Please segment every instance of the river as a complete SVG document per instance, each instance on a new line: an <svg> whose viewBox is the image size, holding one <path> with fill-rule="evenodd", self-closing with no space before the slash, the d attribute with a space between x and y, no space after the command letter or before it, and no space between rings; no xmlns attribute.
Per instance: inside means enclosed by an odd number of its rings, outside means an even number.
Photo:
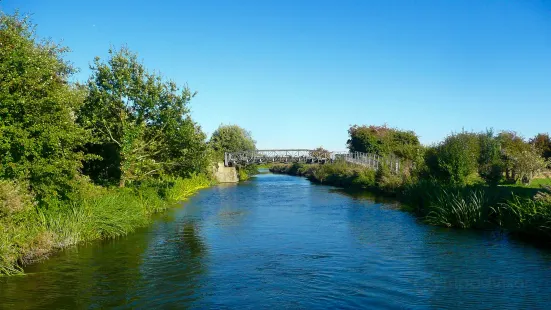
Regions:
<svg viewBox="0 0 551 310"><path fill-rule="evenodd" d="M391 203L344 193L333 187L312 184L303 178L281 175L261 174L249 181L236 185L222 185L204 190L179 207L157 216L153 224L122 239L87 244L65 250L40 263L27 267L25 276L0 278L0 309L160 308L177 309L186 308L247 309L384 308L445 308L522 309L551 308L551 252L507 237L497 232L466 231L446 229L424 225L410 214L400 211Z"/></svg>

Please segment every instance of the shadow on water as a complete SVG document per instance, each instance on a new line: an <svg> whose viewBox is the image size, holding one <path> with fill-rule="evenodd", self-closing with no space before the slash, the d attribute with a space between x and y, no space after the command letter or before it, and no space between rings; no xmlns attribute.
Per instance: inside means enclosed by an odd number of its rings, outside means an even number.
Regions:
<svg viewBox="0 0 551 310"><path fill-rule="evenodd" d="M380 204L394 205L399 206L398 202L394 199L390 197L387 197L373 193L364 189L352 189L336 188L330 190L331 193L335 193L343 195L348 197L354 200L365 200Z"/></svg>

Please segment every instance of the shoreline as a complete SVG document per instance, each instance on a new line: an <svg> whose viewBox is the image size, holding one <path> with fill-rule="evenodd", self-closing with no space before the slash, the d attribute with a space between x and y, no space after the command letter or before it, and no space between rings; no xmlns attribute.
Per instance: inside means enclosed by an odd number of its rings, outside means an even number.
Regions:
<svg viewBox="0 0 551 310"><path fill-rule="evenodd" d="M82 201L80 206L73 206L68 210L32 210L19 219L5 219L1 222L0 235L0 277L25 275L23 267L46 260L53 254L70 247L93 241L115 239L132 233L137 229L149 225L153 216L174 207L179 203L185 201L202 190L213 186L214 182L203 176L195 176L190 178L176 180L174 185L170 188L156 189L167 191L165 198L155 193L151 188L139 189L120 189L116 188L108 189L93 188L97 191Z"/></svg>
<svg viewBox="0 0 551 310"><path fill-rule="evenodd" d="M438 196L440 191L445 192L445 187L428 186L419 182L389 188L379 185L373 180L364 180L356 182L344 174L334 173L327 176L325 180L320 180L315 171L322 165L284 164L277 164L270 167L269 171L275 174L283 174L305 178L315 184L334 186L341 189L368 193L396 201L400 204L399 210L410 213L421 220L425 224L456 229L481 230L492 230L504 232L510 237L538 246L551 249L551 238L548 231L542 230L538 227L523 227L513 219L503 217L499 212L505 213L505 204L517 194L528 195L537 193L538 189L528 188L523 188L516 192L510 187L465 187L453 189L462 194L450 195L455 200L462 195L467 196L482 193L486 200L484 205L480 205L478 211L482 213L480 221L471 226L458 227L445 219L435 220L435 210L433 198ZM448 206L437 206L442 210ZM450 216L454 215L446 214L444 209L443 214ZM356 179L361 178L356 175Z"/></svg>

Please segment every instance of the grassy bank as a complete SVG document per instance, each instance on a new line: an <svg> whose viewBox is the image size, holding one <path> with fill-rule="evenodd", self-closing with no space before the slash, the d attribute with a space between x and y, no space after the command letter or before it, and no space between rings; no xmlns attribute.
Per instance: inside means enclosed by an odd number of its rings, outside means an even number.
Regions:
<svg viewBox="0 0 551 310"><path fill-rule="evenodd" d="M79 192L79 198L69 203L52 201L47 208L41 208L34 203L31 196L13 182L0 181L0 193L2 204L0 208L0 275L22 274L24 265L45 258L54 251L83 242L101 239L117 238L148 224L152 214L165 210L177 202L185 199L201 189L211 185L211 180L203 175L197 175L187 179L175 178L166 180L139 184L125 188L105 188L86 183Z"/></svg>
<svg viewBox="0 0 551 310"><path fill-rule="evenodd" d="M481 184L458 186L444 185L432 180L416 179L403 175L394 175L383 169L376 171L366 169L362 167L341 162L333 164L317 165L294 164L288 165L275 165L269 170L275 173L281 173L306 177L313 182L347 188L360 188L376 192L383 195L394 197L405 204L403 209L414 213L422 218L427 224L457 228L491 229L500 228L514 234L551 245L551 192L544 188L492 186Z"/></svg>

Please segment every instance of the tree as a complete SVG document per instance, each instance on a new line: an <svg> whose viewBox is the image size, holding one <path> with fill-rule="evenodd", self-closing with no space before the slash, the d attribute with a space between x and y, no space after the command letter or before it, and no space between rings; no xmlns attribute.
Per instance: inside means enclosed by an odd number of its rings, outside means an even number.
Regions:
<svg viewBox="0 0 551 310"><path fill-rule="evenodd" d="M254 141L250 132L236 125L220 125L213 133L209 143L213 150L219 154L226 152L251 151L256 149L256 141Z"/></svg>
<svg viewBox="0 0 551 310"><path fill-rule="evenodd" d="M88 151L104 156L101 162L88 166L86 172L90 173L94 179L105 177L108 182L118 182L119 186L124 187L126 183L167 172L185 175L189 170L200 164L198 158L203 157L206 150L205 137L198 126L189 117L188 103L194 95L187 87L179 88L173 81L164 81L161 76L149 72L137 59L137 55L124 47L117 51L110 49L108 62L102 62L97 56L91 68L93 73L88 82L88 96L81 111L79 121L93 131L96 141L88 146Z"/></svg>
<svg viewBox="0 0 551 310"><path fill-rule="evenodd" d="M469 181L470 176L476 174L478 170L478 161L480 154L480 147L478 135L474 133L463 132L448 136L445 140L435 147L429 150L426 154L426 159L427 165L431 171L431 175L443 182L458 185L466 185Z"/></svg>
<svg viewBox="0 0 551 310"><path fill-rule="evenodd" d="M537 173L546 168L550 165L550 161L546 160L542 157L539 154L535 147L532 147L529 149L521 152L510 156L510 158L513 164L513 169L515 177L515 181L524 183L529 184Z"/></svg>
<svg viewBox="0 0 551 310"><path fill-rule="evenodd" d="M516 158L520 157L523 153L531 151L531 147L524 139L524 138L513 131L503 131L498 134L497 140L499 140L501 147L502 156L502 160L505 170L506 178L512 180L516 180L519 178L515 175L518 169L515 169L516 162Z"/></svg>
<svg viewBox="0 0 551 310"><path fill-rule="evenodd" d="M495 185L499 183L503 176L503 164L501 152L501 146L500 142L494 134L493 130L488 130L484 133L479 133L480 149L480 154L478 160L478 173L488 184Z"/></svg>
<svg viewBox="0 0 551 310"><path fill-rule="evenodd" d="M546 133L539 133L541 134L537 134L534 138L530 139L530 143L534 146L541 156L542 156L546 159L550 159L551 157L551 137Z"/></svg>
<svg viewBox="0 0 551 310"><path fill-rule="evenodd" d="M52 42L41 41L36 37L32 23L26 18L22 18L17 14L10 16L0 13L0 179L21 179L28 183L39 199L50 197L66 198L74 190L84 154L79 150L89 137L86 131L75 123L75 112L82 104L85 95L82 90L69 83L69 79L76 70L62 58L68 49Z"/></svg>

